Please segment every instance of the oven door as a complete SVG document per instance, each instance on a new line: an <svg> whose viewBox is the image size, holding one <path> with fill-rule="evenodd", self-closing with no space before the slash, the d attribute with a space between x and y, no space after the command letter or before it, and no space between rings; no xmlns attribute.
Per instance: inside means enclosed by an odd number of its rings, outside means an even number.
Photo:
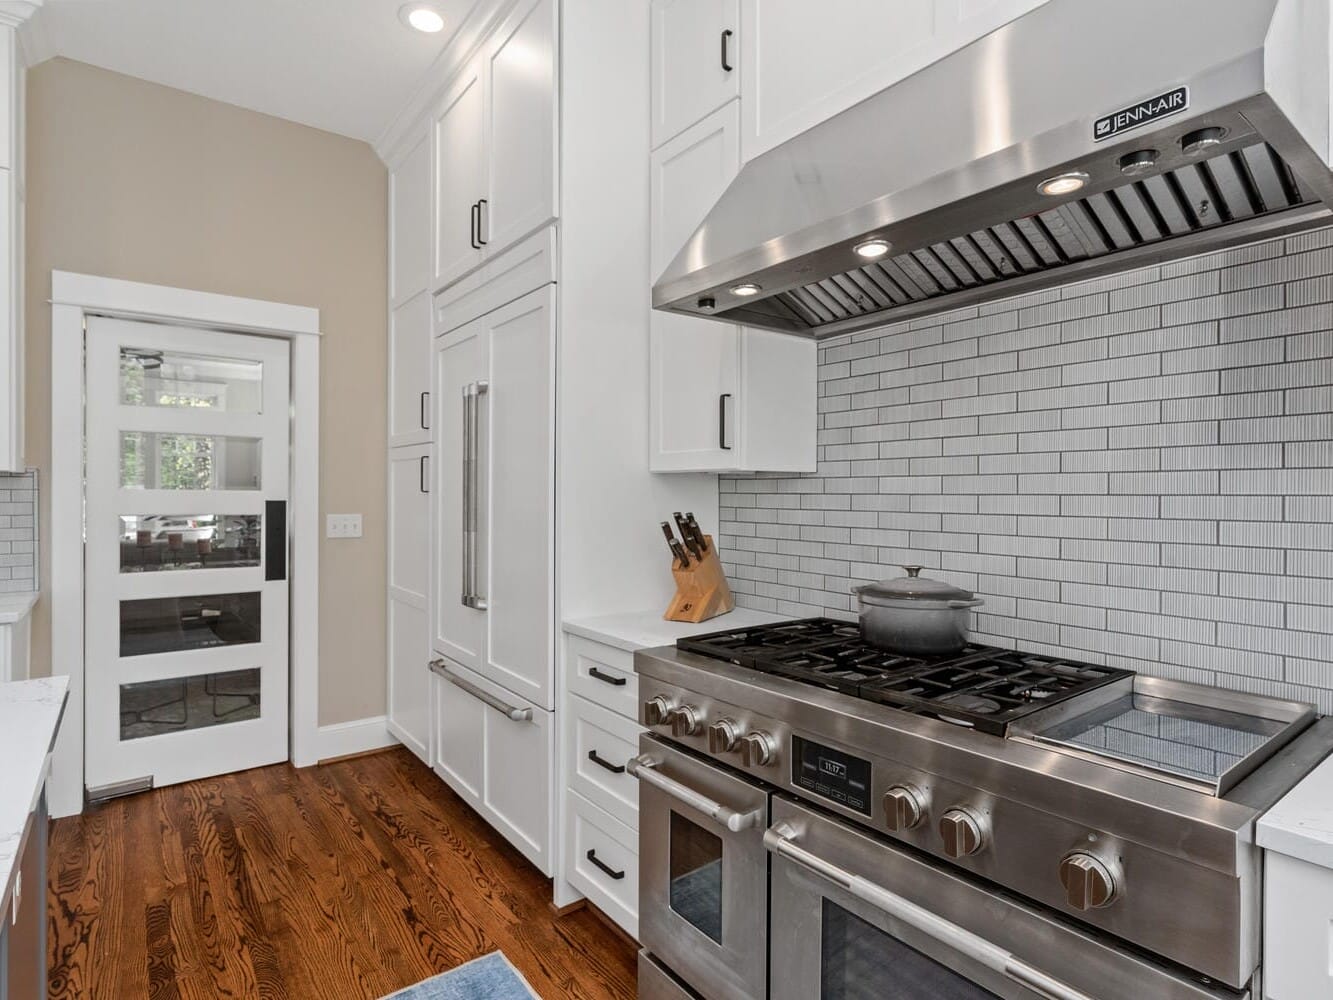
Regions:
<svg viewBox="0 0 1333 1000"><path fill-rule="evenodd" d="M1066 922L781 796L773 797L772 823L763 840L773 856L771 875L771 1000L987 1000L997 997L1015 1000L1237 1000L1251 995L1214 987L1080 930Z"/></svg>
<svg viewBox="0 0 1333 1000"><path fill-rule="evenodd" d="M628 764L639 781L640 871L640 940L647 950L671 971L711 1000L766 1000L767 920L767 857L763 842L768 815L768 793L763 789L646 734L640 739L640 754Z"/></svg>

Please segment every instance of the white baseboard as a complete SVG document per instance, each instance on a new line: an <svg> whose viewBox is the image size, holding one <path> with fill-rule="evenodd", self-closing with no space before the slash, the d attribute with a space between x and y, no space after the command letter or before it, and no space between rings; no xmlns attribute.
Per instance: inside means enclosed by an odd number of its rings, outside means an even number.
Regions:
<svg viewBox="0 0 1333 1000"><path fill-rule="evenodd" d="M317 761L380 749L395 745L399 741L387 730L386 717L383 715L318 727L316 744L317 750L315 757Z"/></svg>

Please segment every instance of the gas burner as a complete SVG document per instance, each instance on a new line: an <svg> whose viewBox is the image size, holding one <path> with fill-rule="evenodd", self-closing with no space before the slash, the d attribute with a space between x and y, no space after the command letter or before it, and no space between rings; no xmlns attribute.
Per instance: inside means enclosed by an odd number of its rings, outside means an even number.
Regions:
<svg viewBox="0 0 1333 1000"><path fill-rule="evenodd" d="M679 649L723 660L764 673L836 691L917 714L929 715L1003 737L1011 723L1037 710L1132 675L1129 671L987 646L969 645L948 660L928 660L903 656L871 646L862 639L858 625L824 618L799 620L678 640Z"/></svg>

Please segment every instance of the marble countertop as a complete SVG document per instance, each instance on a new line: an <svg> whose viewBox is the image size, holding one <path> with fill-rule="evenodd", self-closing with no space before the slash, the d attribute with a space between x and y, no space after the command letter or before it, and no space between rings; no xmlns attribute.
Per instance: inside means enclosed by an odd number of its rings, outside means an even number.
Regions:
<svg viewBox="0 0 1333 1000"><path fill-rule="evenodd" d="M30 613L38 598L38 592L26 592L0 594L0 625L6 625L13 624L23 619Z"/></svg>
<svg viewBox="0 0 1333 1000"><path fill-rule="evenodd" d="M49 768L49 754L62 714L68 691L68 678L64 676L0 683L0 794L0 914L6 914L11 895L16 864L29 814L36 808Z"/></svg>
<svg viewBox="0 0 1333 1000"><path fill-rule="evenodd" d="M1260 819L1258 826L1258 843L1262 848L1333 870L1333 757L1328 757Z"/></svg>
<svg viewBox="0 0 1333 1000"><path fill-rule="evenodd" d="M739 608L731 612L698 624L664 621L660 611L630 612L564 621L563 627L566 632L630 652L651 647L674 644L678 638L781 621L791 617Z"/></svg>

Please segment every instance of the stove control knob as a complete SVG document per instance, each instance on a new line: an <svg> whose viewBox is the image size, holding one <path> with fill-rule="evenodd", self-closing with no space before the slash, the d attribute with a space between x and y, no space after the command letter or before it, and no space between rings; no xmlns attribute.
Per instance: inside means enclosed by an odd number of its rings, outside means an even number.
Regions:
<svg viewBox="0 0 1333 1000"><path fill-rule="evenodd" d="M1066 856L1060 863L1059 875L1066 892L1069 905L1073 908L1081 911L1108 906L1117 898L1119 891L1118 881L1112 867L1092 854L1076 851Z"/></svg>
<svg viewBox="0 0 1333 1000"><path fill-rule="evenodd" d="M883 802L886 818L886 826L891 831L905 831L916 827L924 817L927 805L926 798L917 787L909 784L893 785L886 791Z"/></svg>
<svg viewBox="0 0 1333 1000"><path fill-rule="evenodd" d="M939 828L946 855L953 858L961 858L975 853L983 847L986 839L986 825L984 820L968 809L958 807L946 811L940 821Z"/></svg>
<svg viewBox="0 0 1333 1000"><path fill-rule="evenodd" d="M657 696L644 703L644 722L646 726L660 726L668 724L668 718L672 708L671 702L664 696Z"/></svg>
<svg viewBox="0 0 1333 1000"><path fill-rule="evenodd" d="M768 765L775 759L777 752L777 745L772 735L763 731L757 730L742 737L740 743L743 764L747 767Z"/></svg>
<svg viewBox="0 0 1333 1000"><path fill-rule="evenodd" d="M680 738L699 734L703 727L703 713L694 706L684 705L671 710L667 715L673 736Z"/></svg>
<svg viewBox="0 0 1333 1000"><path fill-rule="evenodd" d="M710 753L715 754L729 753L737 749L741 735L740 725L734 720L727 717L714 723L708 727L708 748Z"/></svg>

